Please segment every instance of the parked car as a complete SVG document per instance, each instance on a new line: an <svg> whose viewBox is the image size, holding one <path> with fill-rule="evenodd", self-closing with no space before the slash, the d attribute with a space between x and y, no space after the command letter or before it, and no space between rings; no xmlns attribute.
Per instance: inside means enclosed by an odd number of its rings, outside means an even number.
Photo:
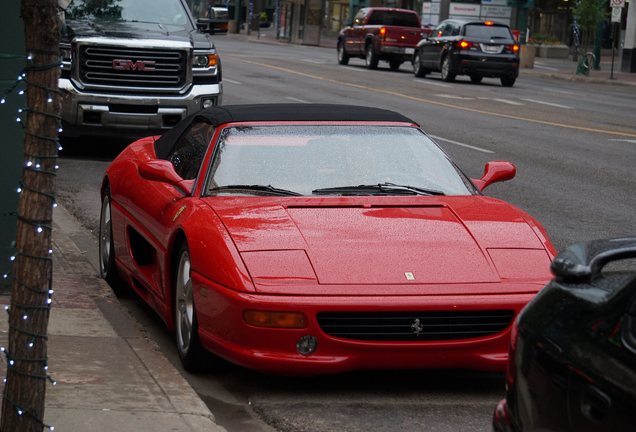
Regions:
<svg viewBox="0 0 636 432"><path fill-rule="evenodd" d="M433 71L439 71L443 80L450 82L454 81L457 75L468 75L473 83L480 83L484 77L491 77L500 78L502 85L506 87L514 86L519 70L519 44L514 40L509 26L491 21L477 21L457 19L449 19L442 22L435 28L430 36L424 38L417 44L413 57L413 71L416 77L423 77Z"/></svg>
<svg viewBox="0 0 636 432"><path fill-rule="evenodd" d="M636 237L595 241L571 246L554 260L552 267L555 277L523 310L514 327L511 345L506 397L496 408L493 421L494 431L566 431L589 432L595 431L630 432L636 430L636 283L636 272L627 266L621 271L605 271L604 267L624 258L636 258Z"/></svg>
<svg viewBox="0 0 636 432"><path fill-rule="evenodd" d="M419 15L412 10L389 8L363 8L356 15L352 24L341 30L337 42L337 52L339 64L346 65L351 57L364 58L366 66L370 69L376 69L380 60L389 62L390 70L397 70L404 61L410 62L417 42L423 37Z"/></svg>
<svg viewBox="0 0 636 432"><path fill-rule="evenodd" d="M197 369L206 350L244 367L279 373L314 374L342 372L355 369L456 368L503 371L506 364L511 323L518 312L550 278L549 265L555 251L543 227L523 210L480 193L489 185L515 176L513 164L500 161L487 163L483 177L471 181L411 119L389 110L343 105L265 104L214 107L188 118L161 137L148 137L130 144L107 168L101 189L100 260L101 275L115 287L131 286L175 331L178 352L186 368ZM120 275L125 285L116 285Z"/></svg>

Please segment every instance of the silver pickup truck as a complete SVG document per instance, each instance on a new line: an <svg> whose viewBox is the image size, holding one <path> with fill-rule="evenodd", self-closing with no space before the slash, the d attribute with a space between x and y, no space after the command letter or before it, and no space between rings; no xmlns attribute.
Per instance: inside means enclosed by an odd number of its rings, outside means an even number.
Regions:
<svg viewBox="0 0 636 432"><path fill-rule="evenodd" d="M63 96L62 111L63 128L62 137L108 135L131 137L160 133L173 126L186 116L201 109L221 104L222 98L221 62L210 35L227 31L227 22L219 24L214 17L195 21L185 0L71 0L64 9L64 22L61 41L62 68L59 86Z"/></svg>

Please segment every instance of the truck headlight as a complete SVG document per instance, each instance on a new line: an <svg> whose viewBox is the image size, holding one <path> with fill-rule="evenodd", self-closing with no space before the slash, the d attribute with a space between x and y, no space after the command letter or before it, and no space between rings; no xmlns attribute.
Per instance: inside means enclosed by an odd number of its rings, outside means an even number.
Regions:
<svg viewBox="0 0 636 432"><path fill-rule="evenodd" d="M218 63L218 57L216 53L210 54L195 54L193 58L193 67L198 68L207 68L216 67Z"/></svg>

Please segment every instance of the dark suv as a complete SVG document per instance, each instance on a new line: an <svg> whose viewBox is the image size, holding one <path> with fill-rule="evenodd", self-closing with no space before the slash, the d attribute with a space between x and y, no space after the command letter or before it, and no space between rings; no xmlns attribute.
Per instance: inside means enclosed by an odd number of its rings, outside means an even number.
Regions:
<svg viewBox="0 0 636 432"><path fill-rule="evenodd" d="M435 28L430 36L420 41L415 50L413 58L413 71L416 76L423 77L431 71L440 71L443 80L452 82L457 75L469 75L472 83L480 83L483 77L493 77L500 78L502 85L506 87L513 86L519 72L519 46L515 41L508 26L490 21L474 21L455 19L449 19L442 22Z"/></svg>

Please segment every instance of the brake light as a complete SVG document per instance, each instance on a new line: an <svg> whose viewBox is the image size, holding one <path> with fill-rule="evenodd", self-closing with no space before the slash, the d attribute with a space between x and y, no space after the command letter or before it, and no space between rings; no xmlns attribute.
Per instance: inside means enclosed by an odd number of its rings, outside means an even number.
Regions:
<svg viewBox="0 0 636 432"><path fill-rule="evenodd" d="M485 20L484 25L489 26L491 26L495 23L491 21L486 21Z"/></svg>
<svg viewBox="0 0 636 432"><path fill-rule="evenodd" d="M520 47L518 44L513 44L512 47L512 51L513 53L517 53L519 51Z"/></svg>
<svg viewBox="0 0 636 432"><path fill-rule="evenodd" d="M463 40L459 42L459 47L462 49L467 49L471 48L473 44L472 43L468 41Z"/></svg>
<svg viewBox="0 0 636 432"><path fill-rule="evenodd" d="M387 28L385 27L381 27L379 30L379 32L380 36L385 37L387 32Z"/></svg>

